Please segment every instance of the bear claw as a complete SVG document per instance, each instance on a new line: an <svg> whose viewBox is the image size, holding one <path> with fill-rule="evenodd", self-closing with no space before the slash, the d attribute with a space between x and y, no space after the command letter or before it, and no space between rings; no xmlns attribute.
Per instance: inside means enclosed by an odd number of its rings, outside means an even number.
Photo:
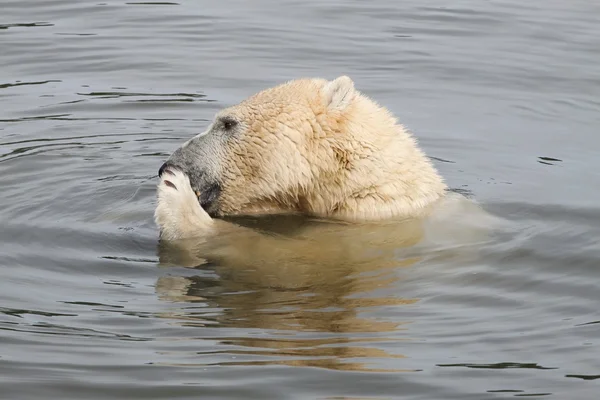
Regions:
<svg viewBox="0 0 600 400"><path fill-rule="evenodd" d="M165 185L166 185L173 188L173 189L177 190L177 189L176 185L172 183L172 182L168 180L164 180ZM167 172L171 172L169 171L164 171ZM173 173L172 175L174 175Z"/></svg>
<svg viewBox="0 0 600 400"><path fill-rule="evenodd" d="M164 173L166 173L170 175L175 176L175 174L170 168L166 168L163 172Z"/></svg>

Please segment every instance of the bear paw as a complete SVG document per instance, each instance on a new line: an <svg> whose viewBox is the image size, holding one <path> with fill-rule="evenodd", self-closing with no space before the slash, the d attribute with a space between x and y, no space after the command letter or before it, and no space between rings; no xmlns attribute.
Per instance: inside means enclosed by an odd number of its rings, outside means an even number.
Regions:
<svg viewBox="0 0 600 400"><path fill-rule="evenodd" d="M188 177L181 171L171 167L167 167L162 174L157 188L158 202L155 214L155 220L161 231L161 238L168 240L173 240L197 236L201 236L210 227L212 220L199 204L198 199L191 186Z"/></svg>

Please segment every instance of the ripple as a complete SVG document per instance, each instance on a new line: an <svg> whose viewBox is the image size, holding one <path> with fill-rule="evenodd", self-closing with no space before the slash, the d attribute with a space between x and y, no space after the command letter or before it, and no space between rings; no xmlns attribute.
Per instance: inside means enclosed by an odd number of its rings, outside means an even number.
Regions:
<svg viewBox="0 0 600 400"><path fill-rule="evenodd" d="M575 378L585 380L595 380L600 379L600 375L577 375L574 374L570 375L565 375L565 377L570 378Z"/></svg>
<svg viewBox="0 0 600 400"><path fill-rule="evenodd" d="M63 82L60 80L44 80L46 81L28 82L22 82L18 81L14 83L10 83L0 84L0 89L2 89L21 86L36 85L43 85L49 83L54 83Z"/></svg>
<svg viewBox="0 0 600 400"><path fill-rule="evenodd" d="M0 307L0 313L11 316L21 317L28 314L32 315L36 315L48 317L57 317L72 316L76 316L76 314L65 314L50 312L32 310L12 309Z"/></svg>
<svg viewBox="0 0 600 400"><path fill-rule="evenodd" d="M559 369L555 367L545 367L541 366L536 363L525 363L505 362L502 363L486 364L472 364L467 363L463 364L438 364L437 367L462 367L478 369L531 369L548 370Z"/></svg>
<svg viewBox="0 0 600 400"><path fill-rule="evenodd" d="M90 329L48 323L18 324L17 327L7 327L5 323L0 320L0 331L7 331L25 333L30 333L46 335L56 335L66 337L80 337L100 339L109 339L113 338L123 341L132 341L136 342L145 341L150 341L155 339L140 337L135 337L128 335Z"/></svg>
<svg viewBox="0 0 600 400"><path fill-rule="evenodd" d="M129 2L124 4L128 5L180 5L179 3L171 2Z"/></svg>
<svg viewBox="0 0 600 400"><path fill-rule="evenodd" d="M4 24L0 24L0 29L5 29L23 27L45 27L54 26L54 24L47 22L34 22L32 23L20 23Z"/></svg>
<svg viewBox="0 0 600 400"><path fill-rule="evenodd" d="M107 98L132 97L143 97L147 96L156 97L181 97L200 98L204 98L207 96L203 94L193 93L147 93L125 92L90 92L88 93L77 93L77 95L84 96Z"/></svg>

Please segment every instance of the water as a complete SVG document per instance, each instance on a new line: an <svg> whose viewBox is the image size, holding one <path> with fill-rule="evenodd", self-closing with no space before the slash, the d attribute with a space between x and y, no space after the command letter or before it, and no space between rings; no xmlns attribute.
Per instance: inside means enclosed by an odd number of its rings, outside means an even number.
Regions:
<svg viewBox="0 0 600 400"><path fill-rule="evenodd" d="M503 1L321 1L137 2L131 1L1 0L0 5L0 251L0 399L88 399L305 398L500 399L519 397L595 400L600 390L600 270L599 148L600 104L600 2L578 0ZM186 139L203 130L215 112L257 91L289 79L307 76L333 77L350 74L358 88L392 110L415 133L450 185L476 198L489 211L509 221L509 227L469 246L427 249L412 257L399 248L397 260L360 266L307 264L298 269L255 263L253 269L213 263L197 268L167 265L160 260L178 255L159 248L152 219L157 169L168 154Z"/></svg>

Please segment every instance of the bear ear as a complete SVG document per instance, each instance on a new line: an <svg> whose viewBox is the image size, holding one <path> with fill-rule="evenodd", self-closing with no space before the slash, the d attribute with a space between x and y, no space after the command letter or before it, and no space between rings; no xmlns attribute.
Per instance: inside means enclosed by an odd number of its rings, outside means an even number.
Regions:
<svg viewBox="0 0 600 400"><path fill-rule="evenodd" d="M325 103L329 109L343 110L350 104L354 97L355 93L354 84L351 78L347 76L341 76L327 83L322 90L322 94L324 98Z"/></svg>

